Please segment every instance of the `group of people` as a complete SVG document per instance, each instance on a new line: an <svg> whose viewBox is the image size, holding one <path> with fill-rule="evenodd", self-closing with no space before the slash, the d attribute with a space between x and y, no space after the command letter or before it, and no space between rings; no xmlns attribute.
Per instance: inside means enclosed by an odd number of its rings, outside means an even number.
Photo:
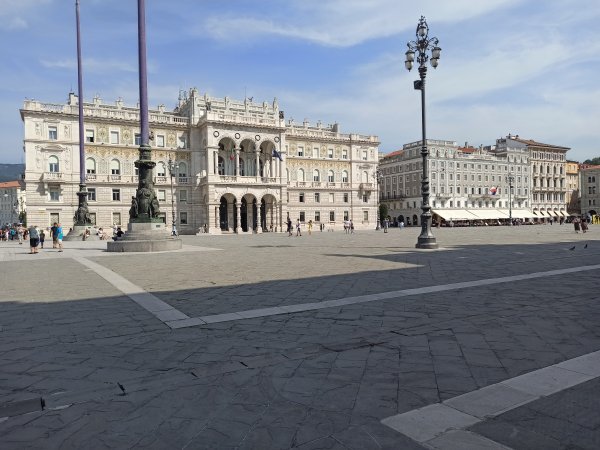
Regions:
<svg viewBox="0 0 600 450"><path fill-rule="evenodd" d="M344 220L343 225L345 234L353 234L354 232L354 225L352 220Z"/></svg>
<svg viewBox="0 0 600 450"><path fill-rule="evenodd" d="M0 235L1 240L5 241L12 240L18 240L20 245L29 239L30 249L30 254L35 254L39 253L39 248L43 249L47 233L52 237L53 243L53 248L58 248L59 253L63 251L63 246L62 242L63 238L63 231L61 225L58 223L54 223L52 227L46 229L33 225L26 227L21 224L5 227L1 230Z"/></svg>
<svg viewBox="0 0 600 450"><path fill-rule="evenodd" d="M288 217L287 222L287 226L288 236L292 236L294 227L293 226L292 221L290 217ZM297 219L296 226L296 236L302 236L301 229L301 224L299 219ZM310 221L310 226L309 235L312 230L312 221Z"/></svg>

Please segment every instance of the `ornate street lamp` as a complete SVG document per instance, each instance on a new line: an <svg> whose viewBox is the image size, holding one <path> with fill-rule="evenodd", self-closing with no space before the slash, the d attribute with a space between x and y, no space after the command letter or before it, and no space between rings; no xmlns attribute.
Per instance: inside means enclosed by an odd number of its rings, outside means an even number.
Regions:
<svg viewBox="0 0 600 450"><path fill-rule="evenodd" d="M509 185L509 225L513 226L512 215L512 190L514 179L514 175L510 172L506 178L506 180Z"/></svg>
<svg viewBox="0 0 600 450"><path fill-rule="evenodd" d="M432 249L437 249L438 245L435 238L432 233L431 228L432 216L429 201L428 152L426 137L425 81L427 69L428 60L435 69L438 65L441 49L438 45L439 41L436 37L429 38L428 33L429 29L424 16L421 16L416 31L416 40L407 42L408 49L405 54L406 56L405 67L410 71L415 60L415 53L417 54L416 61L419 65L418 69L421 80L414 81L414 90L421 90L422 124L422 147L421 151L423 171L422 172L422 196L421 233L415 248ZM426 52L431 51L431 59Z"/></svg>
<svg viewBox="0 0 600 450"><path fill-rule="evenodd" d="M179 164L176 163L169 158L168 163L168 167L170 176L171 186L171 192L172 214L172 236L177 236L176 221L175 209L174 204L174 199L175 197L173 187L173 178L176 174L179 167Z"/></svg>

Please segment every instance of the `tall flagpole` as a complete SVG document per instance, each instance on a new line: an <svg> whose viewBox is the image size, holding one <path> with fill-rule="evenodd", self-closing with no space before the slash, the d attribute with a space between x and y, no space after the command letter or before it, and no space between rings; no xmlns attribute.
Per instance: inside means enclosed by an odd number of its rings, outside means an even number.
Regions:
<svg viewBox="0 0 600 450"><path fill-rule="evenodd" d="M138 159L134 163L138 173L138 186L135 194L132 198L129 213L129 221L127 231L123 236L113 242L107 242L107 251L112 252L147 252L173 250L181 249L182 245L181 240L166 233L164 223L160 213L160 206L155 192L153 180L153 170L156 164L152 159L152 152L149 143L151 139L149 131L146 54L145 11L145 0L138 0L138 48L139 68L140 142Z"/></svg>
<svg viewBox="0 0 600 450"><path fill-rule="evenodd" d="M79 136L79 156L80 178L78 197L78 207L74 217L74 227L84 227L91 225L91 221L88 208L87 197L88 193L86 188L85 179L85 166L84 125L83 102L82 62L81 49L80 17L79 0L76 0L75 4L76 8L76 25L77 47L78 86L78 102ZM73 237L77 237L81 231L76 229Z"/></svg>
<svg viewBox="0 0 600 450"><path fill-rule="evenodd" d="M149 144L150 137L148 119L147 71L146 56L145 8L145 0L138 0L138 48L139 70L140 136L139 159L134 163L138 170L138 185L136 196L132 198L132 205L130 209L130 223L156 223L163 222L160 218L159 202L156 197L153 181L153 169L156 164L151 158L151 148Z"/></svg>

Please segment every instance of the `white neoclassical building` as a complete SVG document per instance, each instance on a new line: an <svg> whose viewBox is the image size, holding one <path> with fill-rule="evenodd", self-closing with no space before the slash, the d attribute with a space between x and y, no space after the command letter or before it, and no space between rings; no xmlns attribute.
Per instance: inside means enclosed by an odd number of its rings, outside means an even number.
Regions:
<svg viewBox="0 0 600 450"><path fill-rule="evenodd" d="M288 217L294 222L340 227L344 219L352 219L357 229L375 227L377 202L373 177L378 163L378 140L377 136L341 133L338 124L328 125L286 122L277 101L259 103L203 96L195 88L181 94L176 109L169 111L162 105L149 113L155 171L154 182L162 217L170 225L173 211L179 233L193 234L206 230L211 233L281 231ZM78 97L70 93L67 104L52 104L31 100L25 101L21 114L24 125L25 177L30 222L44 226L57 221L70 228L78 203L76 193L79 188ZM91 219L98 226L127 225L130 202L138 183L134 162L138 157L139 133L139 108L125 106L121 100L107 105L97 96L91 103L84 103L85 170Z"/></svg>
<svg viewBox="0 0 600 450"><path fill-rule="evenodd" d="M529 158L526 152L512 148L496 152L489 148L473 148L466 143L462 147L452 140L427 140L429 152L428 164L430 183L430 206L435 220L485 220L515 218L525 219L536 217L530 209L530 179ZM388 206L390 216L409 225L420 225L420 219L422 198L421 191L422 168L421 141L405 144L403 149L385 156L381 162L382 175L381 198ZM509 196L509 188L512 184L512 190Z"/></svg>

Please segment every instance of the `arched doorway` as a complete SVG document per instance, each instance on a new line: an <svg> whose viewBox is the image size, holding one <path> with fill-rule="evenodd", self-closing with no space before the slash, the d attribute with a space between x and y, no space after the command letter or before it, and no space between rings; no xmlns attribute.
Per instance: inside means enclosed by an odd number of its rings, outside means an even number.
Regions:
<svg viewBox="0 0 600 450"><path fill-rule="evenodd" d="M415 226L419 225L418 224L418 217L417 215L413 215L412 221L412 225Z"/></svg>
<svg viewBox="0 0 600 450"><path fill-rule="evenodd" d="M257 229L258 222L257 211L257 202L255 196L248 194L242 198L241 203L240 213L241 221L241 226L242 232L251 232Z"/></svg>
<svg viewBox="0 0 600 450"><path fill-rule="evenodd" d="M277 201L274 195L270 194L265 194L261 200L261 224L263 231L277 231L278 229L279 223L277 211Z"/></svg>
<svg viewBox="0 0 600 450"><path fill-rule="evenodd" d="M219 224L218 226L221 232L232 232L236 231L238 226L237 213L237 201L235 196L230 193L225 193L220 199L218 211L218 220Z"/></svg>
<svg viewBox="0 0 600 450"><path fill-rule="evenodd" d="M228 212L228 205L227 201L225 197L221 197L219 209L219 222L221 231L228 231L229 227Z"/></svg>
<svg viewBox="0 0 600 450"><path fill-rule="evenodd" d="M247 206L247 201L245 197L243 197L241 203L240 213L241 217L241 228L243 232L247 232L248 231L248 227Z"/></svg>
<svg viewBox="0 0 600 450"><path fill-rule="evenodd" d="M405 220L403 215L399 215L398 218L398 222L405 222Z"/></svg>

